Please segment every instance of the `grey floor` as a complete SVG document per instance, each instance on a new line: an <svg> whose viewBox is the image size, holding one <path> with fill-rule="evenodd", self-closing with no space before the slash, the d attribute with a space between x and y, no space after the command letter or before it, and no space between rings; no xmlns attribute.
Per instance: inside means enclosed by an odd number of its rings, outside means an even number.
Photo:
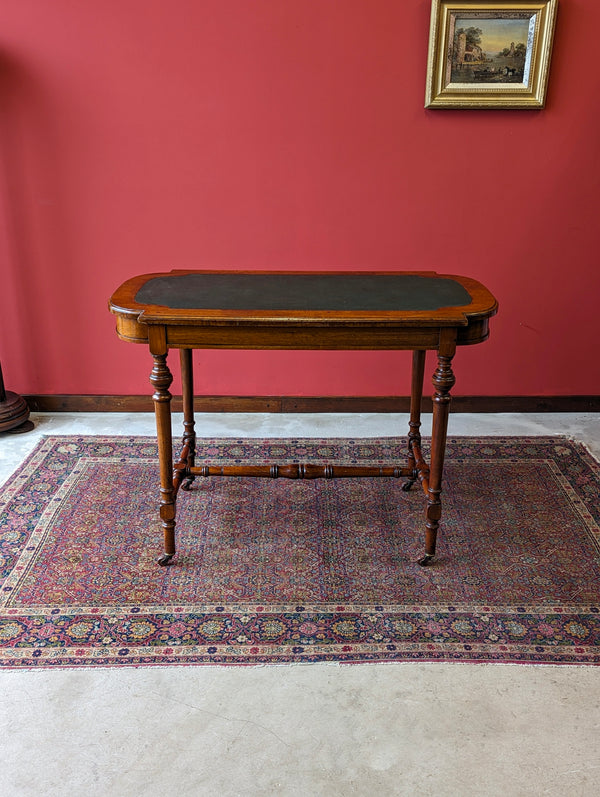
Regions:
<svg viewBox="0 0 600 797"><path fill-rule="evenodd" d="M214 797L277 795L299 797L322 795L479 795L600 795L600 669L565 666L403 664L311 665L236 668L192 667L1 672L0 680L0 795L57 795L137 797L200 795ZM407 418L401 415L204 415L196 419L203 436L370 436L404 434ZM26 435L0 437L0 484L10 475L43 434L154 434L152 415L91 414L34 415L36 430ZM452 415L448 434L563 434L582 441L600 459L600 415L474 415Z"/></svg>

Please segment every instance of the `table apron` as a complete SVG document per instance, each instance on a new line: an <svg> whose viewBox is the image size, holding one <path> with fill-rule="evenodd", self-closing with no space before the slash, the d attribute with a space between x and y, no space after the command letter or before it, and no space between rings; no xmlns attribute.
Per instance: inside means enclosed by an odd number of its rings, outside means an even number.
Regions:
<svg viewBox="0 0 600 797"><path fill-rule="evenodd" d="M169 348L287 350L395 350L438 349L441 331L448 327L372 327L366 328L340 327L322 327L308 328L304 326L295 327L290 325L271 327L238 327L181 325L165 325L166 344ZM457 327L457 345L468 345L482 342L488 338L488 320L484 319L463 327ZM137 337L136 342L143 342Z"/></svg>

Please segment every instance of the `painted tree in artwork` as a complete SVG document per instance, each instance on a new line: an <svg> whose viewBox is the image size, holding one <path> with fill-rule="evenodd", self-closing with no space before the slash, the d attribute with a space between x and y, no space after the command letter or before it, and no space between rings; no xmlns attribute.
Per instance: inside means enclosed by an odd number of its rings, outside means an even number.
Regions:
<svg viewBox="0 0 600 797"><path fill-rule="evenodd" d="M520 58L524 60L526 55L526 45L523 43L517 43L516 45L512 44L510 48L508 47L504 48L498 55L501 57L511 57Z"/></svg>
<svg viewBox="0 0 600 797"><path fill-rule="evenodd" d="M478 59L483 53L481 45L483 32L481 28L472 27L461 27L455 30L453 59L454 63L460 64L463 63L468 55L472 57L476 55Z"/></svg>
<svg viewBox="0 0 600 797"><path fill-rule="evenodd" d="M456 33L457 37L461 34L465 34L466 38L466 42L467 46L474 47L481 47L481 39L483 32L480 28L474 27L470 27L468 28L460 28Z"/></svg>

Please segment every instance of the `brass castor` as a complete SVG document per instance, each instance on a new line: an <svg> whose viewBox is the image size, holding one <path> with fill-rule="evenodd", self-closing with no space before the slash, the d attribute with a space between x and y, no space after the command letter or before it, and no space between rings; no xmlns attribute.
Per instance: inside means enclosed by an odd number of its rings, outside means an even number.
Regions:
<svg viewBox="0 0 600 797"><path fill-rule="evenodd" d="M163 554L158 560L158 564L161 566L167 566L171 564L171 561L174 555L172 554Z"/></svg>

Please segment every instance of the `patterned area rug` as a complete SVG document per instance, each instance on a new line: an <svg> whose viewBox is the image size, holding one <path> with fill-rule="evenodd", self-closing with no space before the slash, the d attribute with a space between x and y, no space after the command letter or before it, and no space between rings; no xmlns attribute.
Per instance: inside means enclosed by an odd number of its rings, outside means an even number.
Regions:
<svg viewBox="0 0 600 797"><path fill-rule="evenodd" d="M6 667L93 666L315 662L435 661L599 664L600 656L600 466L582 446L561 438L452 438L448 442L442 523L435 566L423 569L415 563L422 551L425 501L420 487L404 493L397 479L352 479L301 481L240 478L200 478L178 498L178 554L172 567L162 568L156 564L163 540L157 517L158 471L156 443L149 437L46 437L0 493L0 663ZM404 439L202 440L198 461L212 464L285 462L404 463Z"/></svg>

